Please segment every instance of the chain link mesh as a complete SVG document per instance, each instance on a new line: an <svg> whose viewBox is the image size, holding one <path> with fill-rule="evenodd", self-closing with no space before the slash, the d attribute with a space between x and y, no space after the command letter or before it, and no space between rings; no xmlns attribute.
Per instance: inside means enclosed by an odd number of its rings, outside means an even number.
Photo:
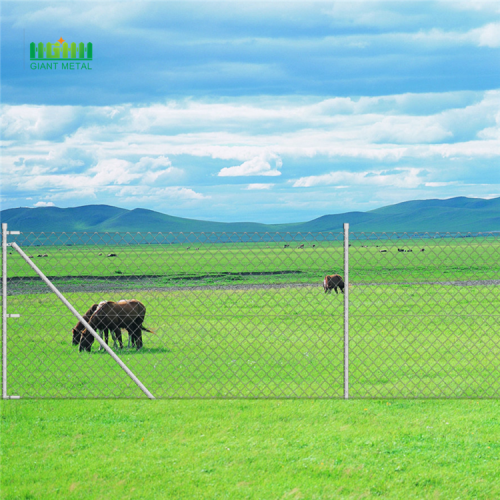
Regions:
<svg viewBox="0 0 500 500"><path fill-rule="evenodd" d="M500 248L499 233L442 233L408 234L353 233L351 237L350 266L352 285L350 298L351 358L351 396L358 398L469 398L497 398L500 394L499 378L500 374Z"/></svg>
<svg viewBox="0 0 500 500"><path fill-rule="evenodd" d="M343 398L344 305L342 292L325 293L323 282L325 275L343 274L343 234L339 232L320 233L22 233L8 238L16 242L83 316L96 303L135 299L145 305L144 327L153 332L141 331L143 346L128 342L129 333L115 324L109 331L109 346L113 346L112 330L122 333L124 346L112 348L156 398ZM471 397L494 398L499 397L500 355L500 242L498 233L463 234L350 233L349 270L350 398L460 398ZM80 352L81 337L72 345L72 330L79 322L11 247L8 251L8 312L22 315L8 322L8 392L26 398L135 398L144 396L108 354L94 341L90 352Z"/></svg>

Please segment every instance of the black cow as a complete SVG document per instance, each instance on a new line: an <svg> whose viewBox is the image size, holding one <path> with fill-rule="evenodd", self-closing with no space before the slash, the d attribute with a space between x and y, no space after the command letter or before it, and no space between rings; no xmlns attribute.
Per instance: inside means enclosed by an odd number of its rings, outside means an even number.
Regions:
<svg viewBox="0 0 500 500"><path fill-rule="evenodd" d="M101 331L101 338L108 344L109 335L109 331L111 330L113 342L113 347L117 347L117 340L121 348L123 348L121 329L117 328L102 327L100 324L96 331ZM80 320L72 330L72 345L79 345L81 341L82 333L86 328ZM96 311L100 305L104 303L103 301L101 304L93 304L89 310L83 315L85 321L89 322Z"/></svg>
<svg viewBox="0 0 500 500"><path fill-rule="evenodd" d="M337 287L338 288L344 293L344 283L343 279L340 275L337 274L333 275L329 275L325 276L323 284L324 289L325 293L331 292L333 288L338 295Z"/></svg>
<svg viewBox="0 0 500 500"><path fill-rule="evenodd" d="M92 315L88 323L93 329L117 331L122 328L127 329L130 337L132 345L139 349L143 348L142 335L142 331L153 332L143 326L146 311L146 307L139 301L133 299L129 300L122 300L118 302L107 301L100 304ZM80 347L80 351L90 351L95 338L85 329L81 332Z"/></svg>

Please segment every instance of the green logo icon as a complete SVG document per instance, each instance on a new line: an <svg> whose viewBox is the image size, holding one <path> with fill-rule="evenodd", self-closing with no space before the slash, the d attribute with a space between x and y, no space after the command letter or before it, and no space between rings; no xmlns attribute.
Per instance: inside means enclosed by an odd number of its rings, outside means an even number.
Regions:
<svg viewBox="0 0 500 500"><path fill-rule="evenodd" d="M80 61L92 61L93 53L93 46L91 42L89 42L85 45L82 41L78 45L74 42L69 44L61 38L55 43L48 42L45 44L41 42L37 44L33 42L30 43L30 61L52 61L57 60Z"/></svg>

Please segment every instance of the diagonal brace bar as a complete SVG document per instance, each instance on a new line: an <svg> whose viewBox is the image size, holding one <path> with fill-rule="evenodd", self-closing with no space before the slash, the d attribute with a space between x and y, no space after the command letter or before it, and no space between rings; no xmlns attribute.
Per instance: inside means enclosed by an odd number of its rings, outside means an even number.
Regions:
<svg viewBox="0 0 500 500"><path fill-rule="evenodd" d="M142 383L112 350L100 337L88 323L76 310L54 285L50 281L43 273L31 260L15 242L10 245L15 249L28 264L40 277L65 305L83 324L96 340L127 374L149 399L156 399L149 391Z"/></svg>

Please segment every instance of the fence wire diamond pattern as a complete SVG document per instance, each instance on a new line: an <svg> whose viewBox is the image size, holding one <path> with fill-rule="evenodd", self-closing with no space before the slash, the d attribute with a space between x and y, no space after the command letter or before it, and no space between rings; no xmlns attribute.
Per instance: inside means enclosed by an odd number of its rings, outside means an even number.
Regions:
<svg viewBox="0 0 500 500"><path fill-rule="evenodd" d="M344 275L344 240L342 232L322 233L23 233L9 237L9 243L16 242L82 316L96 303L134 299L145 305L144 331L131 332L131 344L126 329L113 328L123 336L123 348L114 347L110 331L109 346L156 398L342 398L344 394L344 295L324 291L323 280L326 275ZM349 396L353 398L496 398L500 396L500 233L349 233ZM81 350L83 335L72 345L72 330L79 322L12 247L8 247L7 295L8 312L20 314L20 318L8 319L7 370L9 393L26 398L129 398L144 397L136 385L95 341L89 353Z"/></svg>

